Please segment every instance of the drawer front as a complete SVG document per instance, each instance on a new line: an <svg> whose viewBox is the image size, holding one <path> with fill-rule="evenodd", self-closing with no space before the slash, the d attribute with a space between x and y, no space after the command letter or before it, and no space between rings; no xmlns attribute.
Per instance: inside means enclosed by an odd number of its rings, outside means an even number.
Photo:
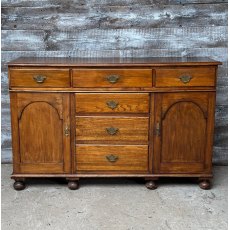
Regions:
<svg viewBox="0 0 230 230"><path fill-rule="evenodd" d="M45 69L41 68L43 69L11 69L10 72L10 83L11 87L42 87L40 88L47 87L70 87L70 79L69 70L67 69Z"/></svg>
<svg viewBox="0 0 230 230"><path fill-rule="evenodd" d="M137 144L148 144L148 127L149 119L146 117L124 118L110 117L76 117L76 139L77 143L92 142L97 143L95 142L101 143L103 140L104 144L107 140L107 142L131 143L135 142Z"/></svg>
<svg viewBox="0 0 230 230"><path fill-rule="evenodd" d="M215 67L206 67L202 68L176 68L156 69L156 87L179 87L204 86L215 86L216 77L215 76Z"/></svg>
<svg viewBox="0 0 230 230"><path fill-rule="evenodd" d="M121 93L115 94L117 93L102 93L104 94L96 93L77 93L76 95L75 93L76 107L76 113L132 113L148 113L149 111L149 94L145 93L133 93L135 94L130 93L130 94Z"/></svg>
<svg viewBox="0 0 230 230"><path fill-rule="evenodd" d="M152 70L150 69L74 69L73 72L73 87L127 87L152 87Z"/></svg>
<svg viewBox="0 0 230 230"><path fill-rule="evenodd" d="M76 170L79 171L135 171L148 172L148 145L136 146L84 146L78 145L76 148Z"/></svg>

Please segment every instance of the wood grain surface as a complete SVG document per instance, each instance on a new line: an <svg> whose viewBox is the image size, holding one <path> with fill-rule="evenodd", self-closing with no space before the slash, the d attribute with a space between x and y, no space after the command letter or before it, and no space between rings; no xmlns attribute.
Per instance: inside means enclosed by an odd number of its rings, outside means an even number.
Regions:
<svg viewBox="0 0 230 230"><path fill-rule="evenodd" d="M129 94L125 93L76 93L75 96L76 109L76 113L132 113L149 113L149 94L147 93L133 93Z"/></svg>
<svg viewBox="0 0 230 230"><path fill-rule="evenodd" d="M148 125L149 119L146 117L113 117L109 116L105 117L81 117L77 116L76 119L76 143L93 143L97 142L98 143L103 141L103 143L109 142L110 143L123 143L128 144L132 143L139 144L148 144L148 129L149 123ZM109 128L114 128L118 131L114 134L109 134L107 130Z"/></svg>
<svg viewBox="0 0 230 230"><path fill-rule="evenodd" d="M178 93L172 94L168 93L156 95L156 109L155 126L160 126L160 131L155 134L154 143L155 149L154 160L154 164L156 172L163 173L198 173L202 172L211 173L211 169L212 145L213 144L211 136L213 132L214 123L209 122L213 120L213 112L212 110L214 101L215 101L213 93L206 93L202 92L190 93Z"/></svg>
<svg viewBox="0 0 230 230"><path fill-rule="evenodd" d="M158 87L174 87L172 86L179 87L202 86L215 86L216 80L216 71L215 67L209 67L205 68L177 68L171 69L173 68L156 69L156 75L155 86ZM180 79L184 77L188 77L189 78L189 82L184 82Z"/></svg>
<svg viewBox="0 0 230 230"><path fill-rule="evenodd" d="M139 57L137 56L132 58L128 57L121 58L117 57L101 57L103 58L85 57L80 58L78 57L24 57L20 57L9 62L8 61L8 66L13 67L35 66L40 67L48 66L53 67L59 66L60 67L87 67L84 69L77 69L76 74L81 73L86 75L89 74L101 74L100 70L90 68L93 67L107 67L111 69L103 69L106 73L112 74L112 71L117 71L126 75L130 75L135 74L134 71L141 75L146 74L152 74L147 72L151 70L149 67L146 72L146 70L134 68L134 66L146 67L173 66L201 66L220 65L221 62L212 59L208 57L150 57ZM112 66L121 68L127 66L132 67L132 72L131 69L121 69L117 70L110 67Z"/></svg>
<svg viewBox="0 0 230 230"><path fill-rule="evenodd" d="M70 141L69 137L64 136L64 130L66 125L70 126L69 107L69 95L60 93L59 94L35 93L23 93L17 94L11 93L12 102L11 106L12 116L13 137L14 155L14 173L70 173Z"/></svg>
<svg viewBox="0 0 230 230"><path fill-rule="evenodd" d="M148 172L148 145L133 146L135 145L126 146L128 145L121 146L123 145L116 146L110 145L94 145L96 146L88 145L77 145L76 148L76 172L87 171L87 172L94 171L118 171L122 173L122 171L133 171ZM115 162L110 162L107 157L112 155L117 158Z"/></svg>
<svg viewBox="0 0 230 230"><path fill-rule="evenodd" d="M23 68L25 69L11 69L10 72L10 87L70 87L70 76L69 69L49 69L45 68L39 69L35 69L31 68L29 69ZM44 82L38 83L35 78L40 76L44 78Z"/></svg>
<svg viewBox="0 0 230 230"><path fill-rule="evenodd" d="M90 69L74 69L72 70L73 80L73 87L107 87L111 88L118 87L152 87L152 70L150 69L94 69L96 70ZM116 77L116 82L112 82L108 79L111 77Z"/></svg>

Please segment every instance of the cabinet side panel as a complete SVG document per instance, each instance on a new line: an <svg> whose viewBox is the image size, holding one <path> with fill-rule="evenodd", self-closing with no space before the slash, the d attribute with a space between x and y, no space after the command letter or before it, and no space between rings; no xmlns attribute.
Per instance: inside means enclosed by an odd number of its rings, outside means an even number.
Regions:
<svg viewBox="0 0 230 230"><path fill-rule="evenodd" d="M208 96L209 100L208 109L207 128L207 136L206 149L205 158L205 162L204 169L205 167L205 172L210 173L211 173L212 169L212 161L213 147L214 133L215 115L215 109L216 93L214 92L210 92Z"/></svg>
<svg viewBox="0 0 230 230"><path fill-rule="evenodd" d="M19 132L18 125L17 110L18 112L17 103L17 93L10 92L10 98L11 116L11 121L12 139L12 145L13 163L13 174L20 173L20 161L19 142Z"/></svg>

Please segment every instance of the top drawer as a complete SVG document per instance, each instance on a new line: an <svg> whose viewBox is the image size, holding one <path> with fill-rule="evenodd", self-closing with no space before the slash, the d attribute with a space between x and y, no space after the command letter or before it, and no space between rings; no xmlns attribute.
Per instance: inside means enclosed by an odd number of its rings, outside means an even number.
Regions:
<svg viewBox="0 0 230 230"><path fill-rule="evenodd" d="M119 87L152 87L152 70L150 69L74 69L73 72L73 87L114 87L112 88Z"/></svg>
<svg viewBox="0 0 230 230"><path fill-rule="evenodd" d="M46 68L36 69L30 68L32 69L10 69L10 86L13 87L70 87L70 80L69 69L50 69Z"/></svg>
<svg viewBox="0 0 230 230"><path fill-rule="evenodd" d="M158 87L185 87L190 86L188 87L195 86L215 86L216 77L215 76L215 67L211 67L191 68L193 67L184 68L180 67L182 68L172 68L156 69L156 77L155 86Z"/></svg>

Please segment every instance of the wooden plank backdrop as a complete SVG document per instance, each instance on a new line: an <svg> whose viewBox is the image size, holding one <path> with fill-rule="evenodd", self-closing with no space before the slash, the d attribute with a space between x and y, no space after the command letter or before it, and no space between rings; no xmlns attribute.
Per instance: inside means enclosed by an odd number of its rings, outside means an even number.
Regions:
<svg viewBox="0 0 230 230"><path fill-rule="evenodd" d="M218 71L217 103L213 162L220 165L227 164L227 55L227 0L100 0L39 0L2 0L2 108L2 162L11 162L11 135L7 67L6 63L11 60L20 56L55 57L145 57L156 56L160 57L177 56L199 56L210 57L224 63Z"/></svg>

